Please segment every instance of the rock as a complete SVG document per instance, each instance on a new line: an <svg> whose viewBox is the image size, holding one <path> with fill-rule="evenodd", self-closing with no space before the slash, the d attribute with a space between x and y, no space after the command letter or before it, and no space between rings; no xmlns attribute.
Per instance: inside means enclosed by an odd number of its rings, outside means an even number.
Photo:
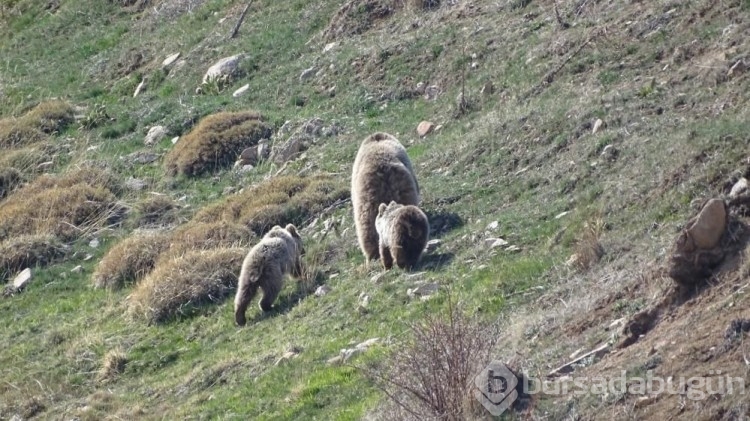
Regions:
<svg viewBox="0 0 750 421"><path fill-rule="evenodd" d="M171 142L173 145L177 143L178 142L180 137L178 136L176 136L171 139Z"/></svg>
<svg viewBox="0 0 750 421"><path fill-rule="evenodd" d="M323 124L323 120L319 118L313 118L303 123L301 129L304 133L315 136L319 136L322 134Z"/></svg>
<svg viewBox="0 0 750 421"><path fill-rule="evenodd" d="M85 261L91 260L94 257L90 254L86 254L86 256L82 259Z"/></svg>
<svg viewBox="0 0 750 421"><path fill-rule="evenodd" d="M140 191L144 189L148 184L147 182L141 179L136 179L131 176L131 177L126 180L123 184L126 189L134 191Z"/></svg>
<svg viewBox="0 0 750 421"><path fill-rule="evenodd" d="M149 164L159 159L158 155L154 153L145 151L136 151L124 157L125 160L132 165L133 164Z"/></svg>
<svg viewBox="0 0 750 421"><path fill-rule="evenodd" d="M258 161L258 150L257 146L252 146L254 147L249 147L244 149L241 153L239 159L243 163L240 165L256 165Z"/></svg>
<svg viewBox="0 0 750 421"><path fill-rule="evenodd" d="M593 125L592 134L596 134L602 127L603 126L603 122L601 119L597 119L594 123Z"/></svg>
<svg viewBox="0 0 750 421"><path fill-rule="evenodd" d="M286 141L277 146L275 144L271 152L271 159L278 164L282 164L297 156L302 150L303 138L300 136L293 135Z"/></svg>
<svg viewBox="0 0 750 421"><path fill-rule="evenodd" d="M742 177L734 184L730 191L729 196L730 198L734 198L747 191L748 187L748 180L744 177Z"/></svg>
<svg viewBox="0 0 750 421"><path fill-rule="evenodd" d="M727 222L727 211L724 201L719 199L710 199L704 206L696 218L694 222L687 230L687 234L692 240L695 246L701 249L711 249L717 246L725 230Z"/></svg>
<svg viewBox="0 0 750 421"><path fill-rule="evenodd" d="M343 356L341 355L339 355L328 359L326 363L329 365L337 365L343 362L344 360Z"/></svg>
<svg viewBox="0 0 750 421"><path fill-rule="evenodd" d="M425 94L424 96L426 100L435 100L439 94L440 92L440 88L435 85L431 85L427 87L424 89Z"/></svg>
<svg viewBox="0 0 750 421"><path fill-rule="evenodd" d="M435 250L442 242L442 240L438 239L432 239L427 242L424 252L430 252Z"/></svg>
<svg viewBox="0 0 750 421"><path fill-rule="evenodd" d="M603 158L609 161L614 161L617 157L619 153L619 152L614 146L610 144L611 145L606 145L602 151L601 156Z"/></svg>
<svg viewBox="0 0 750 421"><path fill-rule="evenodd" d="M358 306L361 308L366 308L369 304L370 299L369 295L368 295L363 292L359 295L358 300Z"/></svg>
<svg viewBox="0 0 750 421"><path fill-rule="evenodd" d="M76 266L70 270L70 272L75 273L81 273L82 271L82 266L80 265L78 265Z"/></svg>
<svg viewBox="0 0 750 421"><path fill-rule="evenodd" d="M311 78L315 73L315 68L314 66L303 70L299 77L299 82L303 82Z"/></svg>
<svg viewBox="0 0 750 421"><path fill-rule="evenodd" d="M343 362L347 361L354 356L361 353L365 351L365 349L357 348L350 348L348 349L342 349L341 352L341 357Z"/></svg>
<svg viewBox="0 0 750 421"><path fill-rule="evenodd" d="M144 140L144 144L149 146L159 142L162 138L166 137L167 133L166 128L163 126L158 125L149 129L149 130Z"/></svg>
<svg viewBox="0 0 750 421"><path fill-rule="evenodd" d="M427 299L434 294L439 291L439 284L435 283L426 283L416 287L412 289L407 289L407 295L411 298L419 298L423 300Z"/></svg>
<svg viewBox="0 0 750 421"><path fill-rule="evenodd" d="M321 285L315 290L314 295L317 297L321 297L327 294L331 291L330 287L326 285Z"/></svg>
<svg viewBox="0 0 750 421"><path fill-rule="evenodd" d="M12 283L13 287L16 291L20 291L29 283L32 278L31 268L27 268L23 270L18 274L17 274Z"/></svg>
<svg viewBox="0 0 750 421"><path fill-rule="evenodd" d="M234 97L238 97L242 95L249 90L249 84L245 84L245 85L239 88L233 92L232 96Z"/></svg>
<svg viewBox="0 0 750 421"><path fill-rule="evenodd" d="M417 133L419 137L423 137L430 133L434 128L436 126L431 122L427 121L423 121L421 122L420 122L417 128Z"/></svg>
<svg viewBox="0 0 750 421"><path fill-rule="evenodd" d="M37 165L37 168L43 170L45 170L53 166L54 162L52 161L47 161Z"/></svg>
<svg viewBox="0 0 750 421"><path fill-rule="evenodd" d="M499 247L503 247L509 244L507 241L501 238L490 237L490 238L485 239L485 244L491 249L493 249Z"/></svg>
<svg viewBox="0 0 750 421"><path fill-rule="evenodd" d="M97 248L100 244L99 240L96 237L89 242L89 246L93 248Z"/></svg>
<svg viewBox="0 0 750 421"><path fill-rule="evenodd" d="M297 356L301 353L301 348L297 347L293 347L288 350L284 352L284 354L274 363L275 367Z"/></svg>
<svg viewBox="0 0 750 421"><path fill-rule="evenodd" d="M180 52L178 52L171 55L164 59L162 63L162 67L165 68L169 66L175 62L180 56Z"/></svg>
<svg viewBox="0 0 750 421"><path fill-rule="evenodd" d="M323 53L327 53L328 52L335 48L338 44L337 42L332 42L327 44L326 44L323 49Z"/></svg>
<svg viewBox="0 0 750 421"><path fill-rule="evenodd" d="M238 172L241 174L245 174L253 170L255 166L247 164L249 165L243 165L239 168Z"/></svg>
<svg viewBox="0 0 750 421"><path fill-rule="evenodd" d="M519 246L515 245L511 245L507 247L506 246L505 251L512 252L516 252L521 251L521 248Z"/></svg>
<svg viewBox="0 0 750 421"><path fill-rule="evenodd" d="M227 77L231 77L238 69L241 55L235 55L223 58L211 66L209 68L205 74L202 81L203 85L211 81Z"/></svg>
<svg viewBox="0 0 750 421"><path fill-rule="evenodd" d="M145 79L143 79L137 86L134 92L133 97L137 97L142 90L145 84Z"/></svg>
<svg viewBox="0 0 750 421"><path fill-rule="evenodd" d="M375 283L379 282L382 277L385 276L386 272L382 272L372 276L370 280L371 282Z"/></svg>
<svg viewBox="0 0 750 421"><path fill-rule="evenodd" d="M569 211L564 211L555 216L554 219L559 219L565 216L571 212Z"/></svg>
<svg viewBox="0 0 750 421"><path fill-rule="evenodd" d="M498 221L494 221L489 224L488 225L486 228L487 231L492 231L496 230L499 226L499 222Z"/></svg>

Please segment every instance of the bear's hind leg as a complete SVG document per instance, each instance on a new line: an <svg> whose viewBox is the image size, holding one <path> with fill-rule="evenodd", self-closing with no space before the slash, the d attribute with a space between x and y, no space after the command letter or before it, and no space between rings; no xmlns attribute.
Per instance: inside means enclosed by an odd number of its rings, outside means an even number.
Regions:
<svg viewBox="0 0 750 421"><path fill-rule="evenodd" d="M246 323L246 318L245 314L249 303L256 294L258 288L258 284L254 282L246 282L239 285L235 298L235 321L238 326L244 326Z"/></svg>

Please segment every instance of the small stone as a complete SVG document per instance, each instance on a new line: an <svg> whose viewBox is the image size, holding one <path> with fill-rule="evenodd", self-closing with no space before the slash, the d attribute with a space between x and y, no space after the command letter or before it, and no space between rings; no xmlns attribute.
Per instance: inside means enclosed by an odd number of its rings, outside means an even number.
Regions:
<svg viewBox="0 0 750 421"><path fill-rule="evenodd" d="M416 287L412 289L407 289L407 295L411 298L419 298L423 300L427 299L434 294L439 291L439 284L435 283L426 283Z"/></svg>
<svg viewBox="0 0 750 421"><path fill-rule="evenodd" d="M131 177L124 182L124 187L129 190L136 191L141 191L149 184L144 180Z"/></svg>
<svg viewBox="0 0 750 421"><path fill-rule="evenodd" d="M734 198L747 191L748 187L748 180L744 177L742 177L734 184L730 191L729 196L730 198Z"/></svg>
<svg viewBox="0 0 750 421"><path fill-rule="evenodd" d="M180 56L180 52L178 52L171 55L164 59L162 63L162 67L166 68L167 67L174 63Z"/></svg>
<svg viewBox="0 0 750 421"><path fill-rule="evenodd" d="M344 361L344 357L341 355L339 355L328 359L326 363L329 365L336 365L340 364Z"/></svg>
<svg viewBox="0 0 750 421"><path fill-rule="evenodd" d="M492 221L486 228L486 230L491 231L492 231L496 230L499 226L499 222L497 221Z"/></svg>
<svg viewBox="0 0 750 421"><path fill-rule="evenodd" d="M86 256L82 259L85 261L91 260L94 257L90 254L86 254Z"/></svg>
<svg viewBox="0 0 750 421"><path fill-rule="evenodd" d="M317 297L321 297L327 294L331 291L330 287L326 285L321 285L315 290L314 295Z"/></svg>
<svg viewBox="0 0 750 421"><path fill-rule="evenodd" d="M232 96L234 97L238 97L242 95L249 90L249 84L245 84L245 85L239 88L233 92Z"/></svg>
<svg viewBox="0 0 750 421"><path fill-rule="evenodd" d="M149 130L144 140L144 144L149 146L154 144L158 142L167 135L166 127L158 125L149 129Z"/></svg>
<svg viewBox="0 0 750 421"><path fill-rule="evenodd" d="M694 223L687 229L688 236L692 239L696 247L703 249L711 249L717 246L725 230L727 221L726 207L724 201L719 199L711 199L705 205L696 218Z"/></svg>
<svg viewBox="0 0 750 421"><path fill-rule="evenodd" d="M145 79L143 79L137 86L134 92L133 97L137 97L143 88L145 84Z"/></svg>
<svg viewBox="0 0 750 421"><path fill-rule="evenodd" d="M338 44L337 42L332 42L327 44L326 44L323 49L323 53L327 53L328 52L335 48Z"/></svg>
<svg viewBox="0 0 750 421"><path fill-rule="evenodd" d="M334 273L329 275L329 279L334 279L338 277L339 275L339 273Z"/></svg>
<svg viewBox="0 0 750 421"><path fill-rule="evenodd" d="M371 282L376 283L386 274L385 272L381 272L372 276L370 280Z"/></svg>
<svg viewBox="0 0 750 421"><path fill-rule="evenodd" d="M356 349L366 350L367 349L371 346L378 342L381 338L375 337L362 342L356 345Z"/></svg>
<svg viewBox="0 0 750 421"><path fill-rule="evenodd" d="M555 216L554 219L559 219L565 216L571 212L569 211L564 211Z"/></svg>
<svg viewBox="0 0 750 421"><path fill-rule="evenodd" d="M505 247L505 251L512 252L516 252L521 251L521 248L519 246L515 245L511 245L506 248Z"/></svg>
<svg viewBox="0 0 750 421"><path fill-rule="evenodd" d="M93 248L97 248L100 244L99 240L96 237L89 242L89 246Z"/></svg>
<svg viewBox="0 0 750 421"><path fill-rule="evenodd" d="M441 245L442 241L443 240L437 239L433 239L428 241L425 248L424 252L429 252L434 251L437 247Z"/></svg>
<svg viewBox="0 0 750 421"><path fill-rule="evenodd" d="M597 119L594 123L593 125L592 134L595 134L602 128L603 122L601 119Z"/></svg>
<svg viewBox="0 0 750 421"><path fill-rule="evenodd" d="M81 273L82 271L82 266L80 265L78 265L76 266L70 270L70 272L75 273Z"/></svg>
<svg viewBox="0 0 750 421"><path fill-rule="evenodd" d="M31 268L26 268L19 273L14 279L12 284L15 290L18 291L24 288L32 278Z"/></svg>
<svg viewBox="0 0 750 421"><path fill-rule="evenodd" d="M614 161L619 153L619 152L614 146L610 144L605 146L602 151L601 156L605 159L609 161Z"/></svg>
<svg viewBox="0 0 750 421"><path fill-rule="evenodd" d="M367 296L364 292L359 295L358 299L358 303L360 307L365 308L369 305L370 298L368 294Z"/></svg>
<svg viewBox="0 0 750 421"><path fill-rule="evenodd" d="M505 239L492 237L486 239L485 242L490 249L492 249L505 246L509 244Z"/></svg>
<svg viewBox="0 0 750 421"><path fill-rule="evenodd" d="M244 165L237 171L241 174L245 174L253 170L255 166L251 165L247 164L248 165Z"/></svg>
<svg viewBox="0 0 750 421"><path fill-rule="evenodd" d="M299 77L300 82L302 82L311 78L315 73L315 68L314 66L303 70Z"/></svg>
<svg viewBox="0 0 750 421"><path fill-rule="evenodd" d="M425 88L425 99L430 100L435 100L439 94L440 92L440 88L435 85L431 85Z"/></svg>
<svg viewBox="0 0 750 421"><path fill-rule="evenodd" d="M419 137L423 137L430 133L434 128L434 124L431 122L427 121L423 121L421 122L420 122L417 128L417 133Z"/></svg>
<svg viewBox="0 0 750 421"><path fill-rule="evenodd" d="M176 136L171 139L171 142L173 145L177 143L178 142L180 137L178 136Z"/></svg>
<svg viewBox="0 0 750 421"><path fill-rule="evenodd" d="M39 169L45 170L52 166L55 163L52 161L49 161L41 163L36 167Z"/></svg>

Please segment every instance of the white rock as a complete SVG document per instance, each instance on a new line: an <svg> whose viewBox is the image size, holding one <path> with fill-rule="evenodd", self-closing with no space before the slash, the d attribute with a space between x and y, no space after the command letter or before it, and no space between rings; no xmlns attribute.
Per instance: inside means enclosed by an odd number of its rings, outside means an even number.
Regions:
<svg viewBox="0 0 750 421"><path fill-rule="evenodd" d="M435 283L426 283L416 287L412 289L407 289L407 295L411 298L415 298L419 297L420 299L424 300L428 298L434 294L439 291L439 284Z"/></svg>
<svg viewBox="0 0 750 421"><path fill-rule="evenodd" d="M314 293L315 297L321 297L327 294L331 291L330 287L326 285L322 285L318 287Z"/></svg>
<svg viewBox="0 0 750 421"><path fill-rule="evenodd" d="M417 133L419 137L423 137L430 133L434 129L435 125L431 122L427 121L423 121L418 124L417 131Z"/></svg>
<svg viewBox="0 0 750 421"><path fill-rule="evenodd" d="M82 267L81 265L77 265L77 266L71 269L70 272L74 273L78 273L82 272Z"/></svg>
<svg viewBox="0 0 750 421"><path fill-rule="evenodd" d="M249 88L249 84L245 84L245 85L236 90L232 95L234 97L238 97L242 95L246 92L247 92Z"/></svg>
<svg viewBox="0 0 750 421"><path fill-rule="evenodd" d="M131 175L131 177L127 179L124 183L124 187L130 190L135 191L139 191L144 189L148 184L145 180L133 178Z"/></svg>
<svg viewBox="0 0 750 421"><path fill-rule="evenodd" d="M355 348L363 350L365 350L376 343L381 339L377 337L375 337L362 342L358 344L357 344Z"/></svg>
<svg viewBox="0 0 750 421"><path fill-rule="evenodd" d="M162 67L167 67L174 63L180 56L180 52L178 52L171 55L164 59L162 63Z"/></svg>
<svg viewBox="0 0 750 421"><path fill-rule="evenodd" d="M332 42L327 44L326 44L323 49L323 53L326 53L330 51L338 45L338 43L336 42Z"/></svg>
<svg viewBox="0 0 750 421"><path fill-rule="evenodd" d="M505 251L512 252L516 252L521 250L522 249L518 246L514 245L511 245L506 248L505 247Z"/></svg>
<svg viewBox="0 0 750 421"><path fill-rule="evenodd" d="M180 137L178 136L176 136L171 139L171 142L173 145L177 143Z"/></svg>
<svg viewBox="0 0 750 421"><path fill-rule="evenodd" d="M152 145L159 142L162 138L166 137L167 133L166 128L163 126L158 125L150 128L144 140L144 145Z"/></svg>
<svg viewBox="0 0 750 421"><path fill-rule="evenodd" d="M304 81L312 77L315 73L315 68L314 66L303 70L299 77L299 81Z"/></svg>
<svg viewBox="0 0 750 421"><path fill-rule="evenodd" d="M487 225L486 231L487 230L496 230L498 227L499 226L499 222L498 221L494 221Z"/></svg>
<svg viewBox="0 0 750 421"><path fill-rule="evenodd" d="M99 240L96 237L89 242L89 246L93 248L97 248L100 244Z"/></svg>
<svg viewBox="0 0 750 421"><path fill-rule="evenodd" d="M240 168L238 172L241 174L244 174L249 172L253 170L255 166L247 164L249 165L244 165Z"/></svg>
<svg viewBox="0 0 750 421"><path fill-rule="evenodd" d="M438 239L433 239L428 241L425 248L425 252L430 252L436 249L442 242L442 240Z"/></svg>
<svg viewBox="0 0 750 421"><path fill-rule="evenodd" d="M592 134L596 134L601 128L603 124L603 122L601 119L597 119L594 123L593 125Z"/></svg>
<svg viewBox="0 0 750 421"><path fill-rule="evenodd" d="M13 286L17 291L25 287L32 278L31 268L26 268L19 273L13 280Z"/></svg>
<svg viewBox="0 0 750 421"><path fill-rule="evenodd" d="M490 249L492 249L505 246L509 244L505 239L492 237L486 239L485 242Z"/></svg>
<svg viewBox="0 0 750 421"><path fill-rule="evenodd" d="M203 78L202 83L207 83L213 80L226 76L232 75L238 68L241 55L235 55L223 58L214 64L208 69Z"/></svg>
<svg viewBox="0 0 750 421"><path fill-rule="evenodd" d="M571 212L569 211L564 211L555 216L554 219L559 219L565 216Z"/></svg>
<svg viewBox="0 0 750 421"><path fill-rule="evenodd" d="M137 86L134 92L133 97L137 97L143 88L145 84L145 79L143 79Z"/></svg>
<svg viewBox="0 0 750 421"><path fill-rule="evenodd" d="M732 198L736 197L741 194L745 192L748 188L748 180L744 177L742 177L734 184L729 194L729 197Z"/></svg>

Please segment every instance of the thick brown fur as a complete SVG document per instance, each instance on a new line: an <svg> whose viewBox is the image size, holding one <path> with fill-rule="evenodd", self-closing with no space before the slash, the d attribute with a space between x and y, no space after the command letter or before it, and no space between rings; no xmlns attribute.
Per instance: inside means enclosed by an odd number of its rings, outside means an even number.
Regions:
<svg viewBox="0 0 750 421"><path fill-rule="evenodd" d="M294 225L289 224L284 228L275 226L252 248L243 261L235 301L235 322L240 326L244 326L246 322L245 313L250 301L254 298L259 287L264 293L259 305L263 312L269 311L283 286L284 275L288 273L297 278L301 277L302 273L301 257L304 253L303 242Z"/></svg>
<svg viewBox="0 0 750 421"><path fill-rule="evenodd" d="M359 245L368 262L379 257L378 236L375 225L379 204L393 201L405 205L418 205L420 200L419 187L410 161L405 149L397 139L390 134L379 132L371 135L362 142L355 160L353 168L351 192L355 224Z"/></svg>
<svg viewBox="0 0 750 421"><path fill-rule="evenodd" d="M392 268L394 261L399 268L410 269L416 265L427 243L429 235L429 224L428 219L424 212L415 205L402 205L392 201L388 204L380 204L376 221L376 227L379 238L379 249L381 260L385 269L388 270Z"/></svg>

